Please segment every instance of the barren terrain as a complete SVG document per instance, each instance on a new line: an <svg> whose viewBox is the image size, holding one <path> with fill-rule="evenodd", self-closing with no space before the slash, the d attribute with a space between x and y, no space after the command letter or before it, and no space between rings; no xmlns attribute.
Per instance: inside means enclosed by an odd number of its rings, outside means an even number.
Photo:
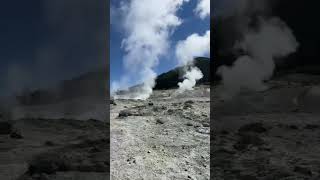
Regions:
<svg viewBox="0 0 320 180"><path fill-rule="evenodd" d="M17 107L10 118L4 115L0 118L0 179L3 180L109 180L109 126L106 120L107 109L106 104L102 105L92 101L85 101L93 104L85 104L83 100L74 101L44 106Z"/></svg>
<svg viewBox="0 0 320 180"><path fill-rule="evenodd" d="M319 89L320 77L316 75L292 74L278 78L267 83L269 89L262 92L243 92L239 96L229 100L222 100L219 96L220 87L216 85L213 101L213 125L214 129L212 134L213 138L212 150L213 166L211 170L214 179L221 180L225 179L232 180L253 180L257 179L268 180L284 180L320 179L320 150L319 146L320 138L319 134L320 128L320 115L319 111L320 103L320 93Z"/></svg>
<svg viewBox="0 0 320 180"><path fill-rule="evenodd" d="M210 120L209 116L210 102L210 92L207 86L199 86L193 91L189 91L182 94L175 94L175 90L162 90L154 91L153 95L147 101L135 100L115 100L111 108L111 119L110 123L111 137L111 161L111 179L115 180L154 179L152 180L163 179L186 179L209 180L210 165Z"/></svg>

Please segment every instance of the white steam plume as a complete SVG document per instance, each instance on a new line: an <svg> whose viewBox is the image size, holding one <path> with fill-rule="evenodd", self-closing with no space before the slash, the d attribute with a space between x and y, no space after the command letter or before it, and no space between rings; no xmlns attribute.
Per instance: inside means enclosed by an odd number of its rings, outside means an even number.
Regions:
<svg viewBox="0 0 320 180"><path fill-rule="evenodd" d="M178 58L179 64L183 66L190 65L192 66L192 64L194 57L201 56L209 55L210 53L210 30L208 30L204 35L194 34L193 34L189 36L184 40L177 43L176 52L176 57ZM185 68L184 70L185 75L183 77L185 78L183 82L179 82L178 85L179 87L178 92L182 92L186 90L192 90L195 85L197 80L202 79L203 75L199 68L191 67L189 70Z"/></svg>
<svg viewBox="0 0 320 180"><path fill-rule="evenodd" d="M178 84L179 88L178 91L179 93L183 92L187 90L193 90L193 88L196 84L197 81L203 77L203 75L201 71L196 67L192 67L190 70L185 73L184 78L185 78L183 82L179 82Z"/></svg>
<svg viewBox="0 0 320 180"><path fill-rule="evenodd" d="M204 19L208 16L210 16L210 0L198 0L198 3L195 10L194 10L197 15L202 19Z"/></svg>
<svg viewBox="0 0 320 180"><path fill-rule="evenodd" d="M247 54L238 58L232 67L223 66L218 69L218 73L222 76L223 84L227 95L231 97L239 92L243 88L253 90L263 90L267 87L264 84L264 80L268 80L273 74L275 67L275 59L283 57L295 52L299 45L292 32L286 24L278 18L265 19L261 18L258 20L259 26L258 30L248 30L244 33L244 37L235 47L239 48Z"/></svg>
<svg viewBox="0 0 320 180"><path fill-rule="evenodd" d="M179 64L180 65L186 65L191 62L192 62L194 57L199 56L208 55L210 52L210 30L207 30L202 36L196 33L193 34L189 36L184 40L177 43L176 50L176 57L178 58Z"/></svg>
<svg viewBox="0 0 320 180"><path fill-rule="evenodd" d="M124 79L129 79L128 81L140 82L143 83L142 87L133 95L129 98L140 99L146 99L151 95L155 82L156 74L153 69L158 63L160 57L166 55L170 44L169 39L173 29L181 24L183 22L176 15L177 11L183 3L189 0L130 0L128 4L122 3L121 9L123 10L124 18L124 28L126 33L126 37L122 43L122 47L126 52L124 59L124 66L128 73ZM112 83L116 85L120 83ZM112 89L116 89L113 86Z"/></svg>

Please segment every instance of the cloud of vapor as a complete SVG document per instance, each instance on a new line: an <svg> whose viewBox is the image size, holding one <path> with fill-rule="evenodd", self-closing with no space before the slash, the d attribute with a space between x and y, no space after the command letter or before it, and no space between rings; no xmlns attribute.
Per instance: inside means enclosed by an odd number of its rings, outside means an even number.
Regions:
<svg viewBox="0 0 320 180"><path fill-rule="evenodd" d="M176 57L178 58L179 64L180 65L186 65L191 62L192 62L194 57L199 56L207 55L210 54L210 30L208 30L202 35L198 35L200 34L195 33L189 36L184 40L178 42L176 48Z"/></svg>
<svg viewBox="0 0 320 180"><path fill-rule="evenodd" d="M173 30L183 22L176 15L177 11L184 2L188 2L188 0L131 0L127 3L122 3L121 6L124 15L123 24L125 30L126 36L122 43L122 47L126 53L124 57L124 66L128 73L125 79L129 79L131 81L139 82L143 83L139 91L135 96L134 99L146 99L151 95L155 82L156 74L153 69L158 63L160 57L166 55L170 44L169 38ZM116 85L120 83L112 83ZM115 90L115 86L111 88ZM135 79L132 77L138 77Z"/></svg>
<svg viewBox="0 0 320 180"><path fill-rule="evenodd" d="M183 92L187 90L193 90L193 88L196 84L197 80L200 80L203 76L202 72L196 67L191 67L191 69L185 73L184 78L185 78L183 82L179 82L178 85L179 87L178 92Z"/></svg>
<svg viewBox="0 0 320 180"><path fill-rule="evenodd" d="M197 6L195 10L195 12L201 19L205 19L208 16L210 16L210 0L198 0L198 2Z"/></svg>
<svg viewBox="0 0 320 180"><path fill-rule="evenodd" d="M286 56L295 52L299 45L291 30L283 21L276 17L268 18L269 19L260 17L258 20L258 29L248 28L244 33L243 37L239 42L235 44L235 48L239 49L245 53L246 55L238 57L232 67L223 66L218 69L218 73L222 76L223 83L226 95L231 97L239 92L243 88L256 91L266 89L264 81L270 79L275 68L275 60Z"/></svg>
<svg viewBox="0 0 320 180"><path fill-rule="evenodd" d="M184 40L177 43L176 50L176 56L179 62L179 65L186 66L192 66L193 60L195 57L209 55L210 53L210 30L208 30L202 35L196 34L196 33L189 36ZM189 70L185 68L184 70L185 75L183 77L185 78L183 82L179 82L178 85L179 87L178 92L182 92L186 90L192 90L195 85L197 80L201 79L203 77L202 73L199 68L192 67Z"/></svg>

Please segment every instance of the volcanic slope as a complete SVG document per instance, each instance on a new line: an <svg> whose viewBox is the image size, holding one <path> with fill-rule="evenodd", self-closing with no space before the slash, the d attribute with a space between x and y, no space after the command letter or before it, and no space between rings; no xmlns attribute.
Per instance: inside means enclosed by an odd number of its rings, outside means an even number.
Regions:
<svg viewBox="0 0 320 180"><path fill-rule="evenodd" d="M134 100L113 100L111 107L111 118L110 123L111 139L110 144L111 160L110 164L111 168L111 179L115 180L132 179L188 179L209 180L210 162L210 154L209 150L210 144L210 126L209 113L210 95L209 86L198 86L192 91L186 92L182 94L176 94L174 89L168 90L156 90L150 98L146 101Z"/></svg>

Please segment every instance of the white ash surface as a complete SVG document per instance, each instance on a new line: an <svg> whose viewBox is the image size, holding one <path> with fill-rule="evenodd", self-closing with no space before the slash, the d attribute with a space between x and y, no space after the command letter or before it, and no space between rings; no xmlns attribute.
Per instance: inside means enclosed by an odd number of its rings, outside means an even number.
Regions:
<svg viewBox="0 0 320 180"><path fill-rule="evenodd" d="M111 105L111 119L110 123L111 137L111 155L111 160L110 164L111 168L111 180L142 179L151 179L155 180L170 179L186 179L209 180L210 170L210 124L209 112L210 110L210 93L207 86L201 86L192 91L186 92L180 95L174 95L175 90L166 90L154 91L152 97L146 101L134 100L115 100L116 105Z"/></svg>

